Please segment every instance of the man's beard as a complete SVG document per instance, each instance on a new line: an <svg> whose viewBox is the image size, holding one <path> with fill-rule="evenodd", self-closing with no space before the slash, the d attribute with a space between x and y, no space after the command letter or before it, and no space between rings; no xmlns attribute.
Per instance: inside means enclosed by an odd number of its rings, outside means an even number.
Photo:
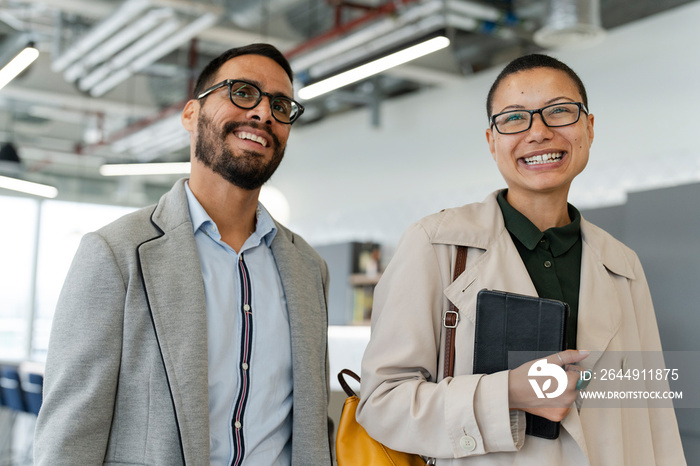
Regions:
<svg viewBox="0 0 700 466"><path fill-rule="evenodd" d="M283 159L285 148L280 143L279 139L267 128L263 125L254 121L244 122L230 122L226 124L220 134L216 134L210 118L200 113L198 124L198 134L195 149L195 157L212 170L234 185L247 190L254 190L259 188L270 179ZM226 140L239 126L246 126L266 132L272 142L273 155L269 162L265 163L263 155L252 150L241 150L234 154L228 145Z"/></svg>

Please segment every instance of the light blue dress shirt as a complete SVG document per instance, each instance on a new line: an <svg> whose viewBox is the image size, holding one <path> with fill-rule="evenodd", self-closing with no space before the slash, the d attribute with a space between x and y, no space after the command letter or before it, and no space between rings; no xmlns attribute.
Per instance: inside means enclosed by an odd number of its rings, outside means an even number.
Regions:
<svg viewBox="0 0 700 466"><path fill-rule="evenodd" d="M291 465L292 397L293 386L290 329L286 302L278 270L270 246L277 230L272 218L260 203L256 213L256 229L246 241L238 253L222 241L216 225L195 197L186 182L185 187L201 267L205 293L208 331L208 356L211 465Z"/></svg>

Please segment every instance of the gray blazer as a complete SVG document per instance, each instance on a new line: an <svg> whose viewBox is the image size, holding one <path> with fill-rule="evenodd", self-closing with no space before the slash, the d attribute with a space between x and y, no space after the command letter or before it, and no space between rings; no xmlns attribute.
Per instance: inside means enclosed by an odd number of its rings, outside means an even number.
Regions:
<svg viewBox="0 0 700 466"><path fill-rule="evenodd" d="M45 374L44 401L37 422L35 437L35 460L37 465L97 465L101 464L178 465L209 465L207 334L205 299L200 267L182 179L155 206L139 210L83 238L65 282L54 317ZM294 384L293 400L292 463L296 465L331 465L327 410L329 391L327 346L327 305L328 271L324 260L301 238L277 223L278 232L270 245L280 273L288 308L291 331Z"/></svg>

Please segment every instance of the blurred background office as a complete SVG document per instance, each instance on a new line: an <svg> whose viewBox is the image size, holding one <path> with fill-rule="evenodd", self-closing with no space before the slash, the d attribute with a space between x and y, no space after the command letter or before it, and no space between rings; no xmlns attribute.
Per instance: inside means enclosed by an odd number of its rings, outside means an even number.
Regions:
<svg viewBox="0 0 700 466"><path fill-rule="evenodd" d="M189 136L179 123L179 114L203 65L226 49L254 42L271 42L287 55L295 72L295 94L307 109L291 133L284 163L263 190L261 199L275 217L303 235L327 260L332 272L330 349L333 378L343 366L357 370L369 333L372 290L402 231L414 220L441 209L480 200L503 184L486 145L485 93L502 66L512 58L530 52L550 53L576 69L587 87L591 112L596 116L596 133L589 166L573 185L570 200L588 218L636 250L647 272L665 350L698 351L700 251L700 152L698 148L700 93L700 0L0 0L0 366L0 464L31 464L31 429L55 302L81 236L134 209L156 202L175 180L188 172ZM676 409L689 465L700 459L700 423L697 409ZM343 397L336 383L332 413L337 417Z"/></svg>

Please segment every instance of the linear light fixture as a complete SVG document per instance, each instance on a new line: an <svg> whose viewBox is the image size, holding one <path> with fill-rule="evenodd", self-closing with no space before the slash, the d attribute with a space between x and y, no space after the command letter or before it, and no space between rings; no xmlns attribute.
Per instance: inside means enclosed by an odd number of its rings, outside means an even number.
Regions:
<svg viewBox="0 0 700 466"><path fill-rule="evenodd" d="M0 90L25 69L34 61L39 57L39 51L34 46L33 44L29 44L6 65L0 70Z"/></svg>
<svg viewBox="0 0 700 466"><path fill-rule="evenodd" d="M58 194L57 188L51 186L17 179L3 176L0 176L0 188L16 191L48 198L55 198Z"/></svg>
<svg viewBox="0 0 700 466"><path fill-rule="evenodd" d="M190 173L190 162L181 162L179 163L147 163L125 164L108 164L102 165L99 169L99 173L103 176L125 176L148 175L165 175L186 174Z"/></svg>
<svg viewBox="0 0 700 466"><path fill-rule="evenodd" d="M394 53L331 77L305 87L299 90L298 95L300 99L308 100L350 84L359 81L405 63L447 47L450 43L449 37L439 36Z"/></svg>

